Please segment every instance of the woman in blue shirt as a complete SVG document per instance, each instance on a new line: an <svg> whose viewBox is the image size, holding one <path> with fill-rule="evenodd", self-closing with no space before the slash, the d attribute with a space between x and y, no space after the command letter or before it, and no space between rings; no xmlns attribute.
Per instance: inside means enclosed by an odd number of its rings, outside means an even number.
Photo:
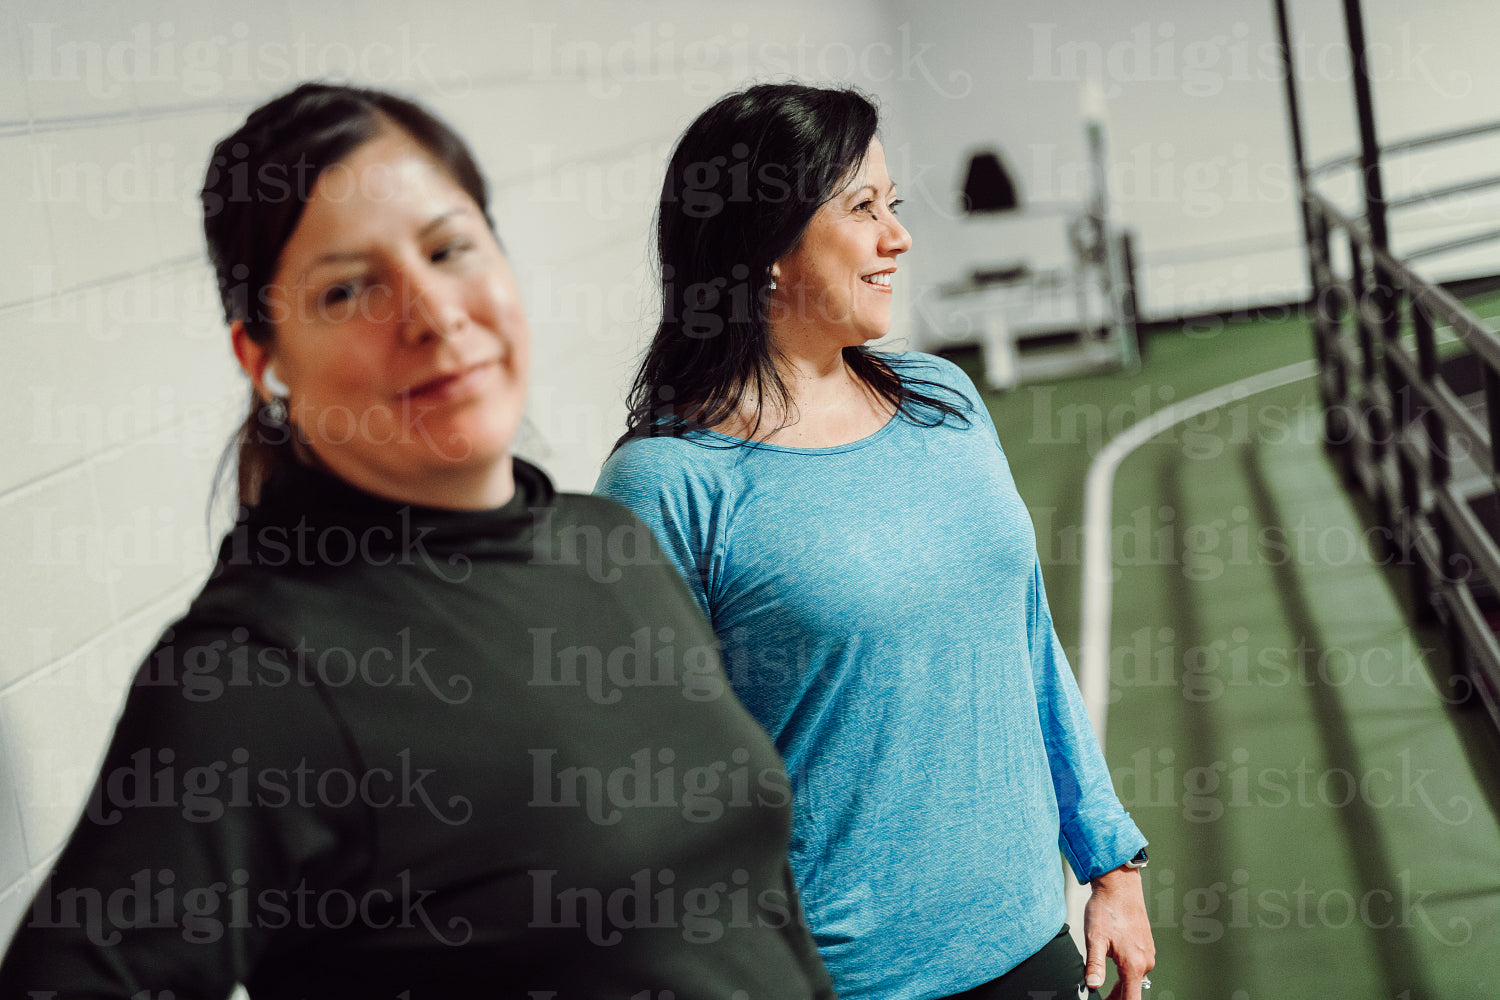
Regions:
<svg viewBox="0 0 1500 1000"><path fill-rule="evenodd" d="M723 98L688 127L669 165L657 219L664 315L632 387L629 425L596 487L650 523L716 629L735 691L775 740L794 783L792 861L810 926L842 996L886 1000L925 1000L964 993L976 997L1080 996L1103 981L1106 955L1122 974L1114 996L1138 1000L1155 958L1138 875L1145 839L1121 807L1051 622L1030 523L987 413L964 373L936 356L875 352L864 345L888 332L900 258L910 247L869 100L851 91L763 84ZM1079 879L1094 884L1087 915L1088 967L1068 936L1057 859L1059 846Z"/></svg>

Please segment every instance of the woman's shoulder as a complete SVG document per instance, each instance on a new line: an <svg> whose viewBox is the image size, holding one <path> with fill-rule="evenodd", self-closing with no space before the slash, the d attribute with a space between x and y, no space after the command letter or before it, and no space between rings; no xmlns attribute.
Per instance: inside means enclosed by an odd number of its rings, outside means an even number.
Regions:
<svg viewBox="0 0 1500 1000"><path fill-rule="evenodd" d="M594 494L622 505L654 527L666 521L682 525L696 525L705 531L720 520L717 513L733 507L749 488L748 475L742 464L754 450L747 447L724 447L667 437L633 439L615 451L604 464L594 488Z"/></svg>
<svg viewBox="0 0 1500 1000"><path fill-rule="evenodd" d="M712 484L721 489L745 453L746 448L730 446L701 434L693 436L656 436L635 438L619 446L605 461L595 493L602 492L600 486L624 480L641 483Z"/></svg>
<svg viewBox="0 0 1500 1000"><path fill-rule="evenodd" d="M539 520L535 529L556 535L575 532L579 529L597 529L607 534L621 529L632 530L642 524L639 515L630 505L624 502L625 496L618 490L611 491L601 488L605 481L602 475L594 493L560 492L550 508L551 516Z"/></svg>
<svg viewBox="0 0 1500 1000"><path fill-rule="evenodd" d="M611 454L606 463L679 465L691 463L701 451L707 450L704 444L687 436L677 435L652 435L631 438L621 443Z"/></svg>
<svg viewBox="0 0 1500 1000"><path fill-rule="evenodd" d="M219 760L225 753L249 751L259 759L295 762L299 757L352 765L342 733L344 724L315 681L322 663L313 656L314 643L325 650L317 635L305 640L283 620L280 610L290 596L269 586L246 586L210 579L181 615L165 627L134 672L116 739L142 746L155 742L176 746L182 760L187 749Z"/></svg>

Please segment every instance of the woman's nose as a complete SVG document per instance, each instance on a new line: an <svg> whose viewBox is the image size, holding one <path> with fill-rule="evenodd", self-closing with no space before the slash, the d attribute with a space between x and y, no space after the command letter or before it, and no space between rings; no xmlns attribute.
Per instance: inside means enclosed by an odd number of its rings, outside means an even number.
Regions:
<svg viewBox="0 0 1500 1000"><path fill-rule="evenodd" d="M467 318L461 297L450 279L429 267L416 267L409 271L404 282L407 290L403 332L410 343L419 343L430 337L446 340L461 330Z"/></svg>
<svg viewBox="0 0 1500 1000"><path fill-rule="evenodd" d="M884 253L894 255L906 252L910 249L912 241L909 233L897 217L891 215L883 236L881 248Z"/></svg>

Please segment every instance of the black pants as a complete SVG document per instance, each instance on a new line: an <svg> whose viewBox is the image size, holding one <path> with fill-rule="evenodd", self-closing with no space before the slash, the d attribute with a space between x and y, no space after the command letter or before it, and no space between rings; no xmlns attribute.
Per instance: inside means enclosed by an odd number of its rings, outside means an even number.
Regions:
<svg viewBox="0 0 1500 1000"><path fill-rule="evenodd" d="M1083 997L1093 1000L1100 1000L1096 990L1079 993L1085 977L1085 963L1069 933L1069 928L1065 923L1060 933L1032 956L999 978L952 996L949 1000L1079 1000Z"/></svg>

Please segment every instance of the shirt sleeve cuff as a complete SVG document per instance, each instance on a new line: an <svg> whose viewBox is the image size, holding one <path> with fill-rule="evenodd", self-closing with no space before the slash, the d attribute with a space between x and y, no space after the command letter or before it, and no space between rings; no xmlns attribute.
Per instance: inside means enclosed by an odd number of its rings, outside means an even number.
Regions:
<svg viewBox="0 0 1500 1000"><path fill-rule="evenodd" d="M1075 824L1064 826L1059 839L1062 851L1080 884L1090 883L1097 876L1117 868L1132 858L1147 845L1147 839L1127 816L1110 831L1084 831Z"/></svg>

